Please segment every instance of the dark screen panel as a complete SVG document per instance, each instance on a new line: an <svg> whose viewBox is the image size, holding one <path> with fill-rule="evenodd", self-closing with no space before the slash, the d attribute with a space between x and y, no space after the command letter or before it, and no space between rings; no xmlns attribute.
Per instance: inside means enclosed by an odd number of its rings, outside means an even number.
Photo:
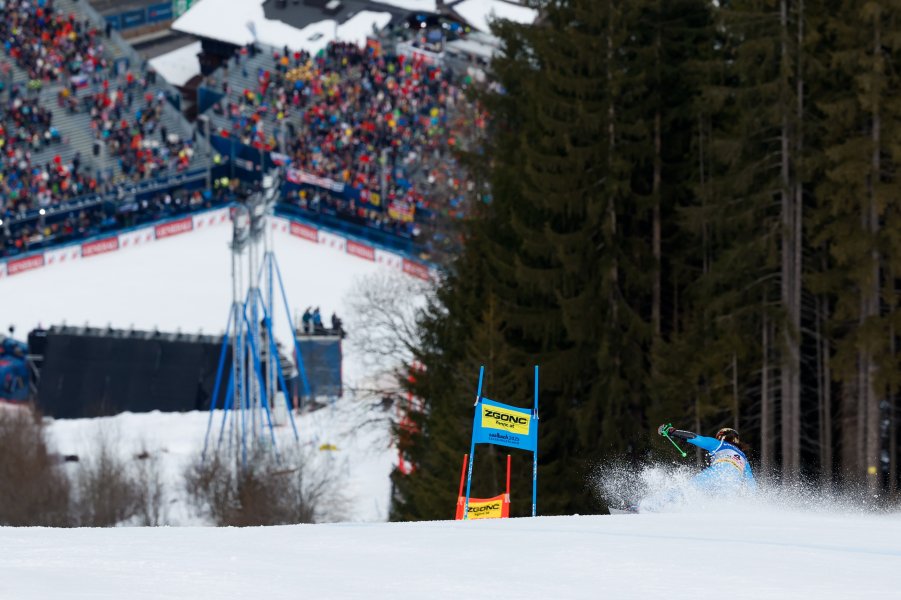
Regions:
<svg viewBox="0 0 901 600"><path fill-rule="evenodd" d="M45 414L58 418L92 417L130 412L208 410L222 345L213 341L201 341L158 339L143 339L139 337L62 334L49 331L44 340L43 361L38 389L38 403ZM224 383L220 388L220 407L225 389Z"/></svg>

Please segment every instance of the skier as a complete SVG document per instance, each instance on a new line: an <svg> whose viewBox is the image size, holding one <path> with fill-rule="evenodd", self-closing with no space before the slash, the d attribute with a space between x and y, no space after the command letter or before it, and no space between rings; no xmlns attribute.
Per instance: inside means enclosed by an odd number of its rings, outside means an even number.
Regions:
<svg viewBox="0 0 901 600"><path fill-rule="evenodd" d="M689 443L708 451L709 466L693 479L698 488L716 490L720 488L732 489L743 485L752 490L756 489L756 483L746 454L747 448L740 440L738 432L730 428L723 428L718 431L713 439L690 432L677 430L668 425L661 425L658 429L659 434L683 439Z"/></svg>
<svg viewBox="0 0 901 600"><path fill-rule="evenodd" d="M746 455L747 448L740 440L738 432L730 428L720 429L713 438L699 435L695 433L676 429L666 423L658 428L658 433L662 436L682 439L691 444L707 451L709 466L691 480L691 488L712 495L731 495L756 490L756 483ZM656 512L681 500L683 493L678 489L670 489L643 499L638 506L629 507L626 512Z"/></svg>

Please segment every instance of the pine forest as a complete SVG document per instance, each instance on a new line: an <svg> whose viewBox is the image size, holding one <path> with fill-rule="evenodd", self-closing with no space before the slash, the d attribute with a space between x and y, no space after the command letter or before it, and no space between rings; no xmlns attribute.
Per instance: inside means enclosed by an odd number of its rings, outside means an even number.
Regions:
<svg viewBox="0 0 901 600"><path fill-rule="evenodd" d="M462 455L468 452L479 366L485 365L485 395L522 406L532 403L532 365L540 365L539 512L546 515L601 512L605 502L590 490L591 474L602 464L672 460L673 452L655 432L661 422L710 436L721 426L739 429L759 479L767 485L805 485L831 492L864 492L883 501L896 497L899 480L898 408L901 386L901 0L546 0L537 26L495 23L504 47L492 64L494 86L475 92L492 117L487 136L462 157L480 183L473 192L474 216L463 224L464 251L451 263L421 320L416 359L422 366L408 385L420 402L407 407L410 473L394 472L394 520L447 518L456 500ZM494 494L504 486L505 449L480 446L472 493ZM512 517L528 514L531 491L531 458L514 455Z"/></svg>

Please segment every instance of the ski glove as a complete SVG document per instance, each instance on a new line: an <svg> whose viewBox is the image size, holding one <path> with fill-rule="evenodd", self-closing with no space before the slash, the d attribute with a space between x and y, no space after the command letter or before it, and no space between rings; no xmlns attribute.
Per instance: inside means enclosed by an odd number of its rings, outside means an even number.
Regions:
<svg viewBox="0 0 901 600"><path fill-rule="evenodd" d="M670 424L663 424L658 427L658 434L667 438L674 429Z"/></svg>

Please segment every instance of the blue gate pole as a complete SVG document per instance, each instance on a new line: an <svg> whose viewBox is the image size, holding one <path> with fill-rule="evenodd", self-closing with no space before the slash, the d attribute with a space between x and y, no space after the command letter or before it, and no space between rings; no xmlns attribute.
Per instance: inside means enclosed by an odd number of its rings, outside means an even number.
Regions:
<svg viewBox="0 0 901 600"><path fill-rule="evenodd" d="M535 517L537 513L537 471L538 449L538 399L539 393L538 389L539 383L539 366L535 364L534 371L534 412L533 417L535 421L535 445L533 453L533 474L532 517Z"/></svg>
<svg viewBox="0 0 901 600"><path fill-rule="evenodd" d="M464 509L463 520L468 520L468 507L470 495L472 471L474 461L475 441L475 429L477 422L481 400L481 394L483 382L484 366L480 366L479 380L475 405L475 410L471 443L471 447L468 468L466 494Z"/></svg>
<svg viewBox="0 0 901 600"><path fill-rule="evenodd" d="M204 462L211 428L213 415L215 410L224 367L224 363L227 349L232 321L232 316L234 312L234 307L232 307L229 318L226 331L223 337L222 346L218 363L217 371L211 403L208 421L208 426L206 432L202 454L202 462Z"/></svg>

